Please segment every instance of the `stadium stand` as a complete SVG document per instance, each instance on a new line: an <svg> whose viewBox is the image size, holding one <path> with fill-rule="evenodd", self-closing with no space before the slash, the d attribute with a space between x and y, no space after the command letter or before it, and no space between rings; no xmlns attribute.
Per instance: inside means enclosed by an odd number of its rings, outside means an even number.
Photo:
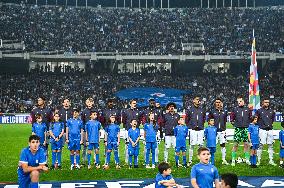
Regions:
<svg viewBox="0 0 284 188"><path fill-rule="evenodd" d="M179 54L183 53L183 43L202 43L204 46L203 54L218 54L234 52L246 52L250 50L251 46L251 32L254 27L258 42L257 44L259 52L283 52L283 39L284 9L280 7L267 7L261 8L233 9L229 8L207 9L192 8L180 9L171 9L167 10L163 9L138 9L82 8L55 6L17 5L2 4L0 7L0 38L6 40L23 41L25 51L44 51L71 52L73 53L84 52L152 52L158 54Z"/></svg>

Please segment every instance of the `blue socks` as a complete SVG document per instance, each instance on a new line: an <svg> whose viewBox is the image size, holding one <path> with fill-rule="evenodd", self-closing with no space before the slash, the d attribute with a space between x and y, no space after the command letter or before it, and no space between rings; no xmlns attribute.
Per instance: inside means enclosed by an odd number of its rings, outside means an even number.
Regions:
<svg viewBox="0 0 284 188"><path fill-rule="evenodd" d="M106 160L106 164L109 164L110 160L111 152L107 152Z"/></svg>
<svg viewBox="0 0 284 188"><path fill-rule="evenodd" d="M87 155L88 165L90 165L91 161L91 154L88 153Z"/></svg>
<svg viewBox="0 0 284 188"><path fill-rule="evenodd" d="M56 156L57 152L53 152L52 150L52 164L54 167L56 160Z"/></svg>
<svg viewBox="0 0 284 188"><path fill-rule="evenodd" d="M119 163L118 150L114 150L114 155L116 164L120 164Z"/></svg>
<svg viewBox="0 0 284 188"><path fill-rule="evenodd" d="M30 188L39 188L39 183L37 182L31 182L30 184Z"/></svg>
<svg viewBox="0 0 284 188"><path fill-rule="evenodd" d="M183 165L186 166L186 156L183 156Z"/></svg>
<svg viewBox="0 0 284 188"><path fill-rule="evenodd" d="M177 166L179 162L179 156L177 155L175 155L175 160Z"/></svg>
<svg viewBox="0 0 284 188"><path fill-rule="evenodd" d="M134 155L129 155L129 166L132 166L132 156Z"/></svg>
<svg viewBox="0 0 284 188"><path fill-rule="evenodd" d="M76 154L76 164L79 165L80 165L80 154Z"/></svg>
<svg viewBox="0 0 284 188"><path fill-rule="evenodd" d="M134 156L134 165L138 165L138 156Z"/></svg>
<svg viewBox="0 0 284 188"><path fill-rule="evenodd" d="M96 164L99 165L100 164L99 155L100 154L95 154L96 156Z"/></svg>
<svg viewBox="0 0 284 188"><path fill-rule="evenodd" d="M70 154L70 157L71 165L74 165L74 155Z"/></svg>
<svg viewBox="0 0 284 188"><path fill-rule="evenodd" d="M211 164L214 165L215 165L215 155L214 157L215 153L211 153Z"/></svg>
<svg viewBox="0 0 284 188"><path fill-rule="evenodd" d="M152 165L155 165L155 149L152 149Z"/></svg>
<svg viewBox="0 0 284 188"><path fill-rule="evenodd" d="M257 156L255 154L250 156L250 161L251 165L256 165L257 161Z"/></svg>
<svg viewBox="0 0 284 188"><path fill-rule="evenodd" d="M149 165L149 159L150 155L149 157L150 153L150 149L147 149L146 152L146 165Z"/></svg>
<svg viewBox="0 0 284 188"><path fill-rule="evenodd" d="M61 165L61 160L62 152L60 151L61 152L57 152L57 155L58 165Z"/></svg>

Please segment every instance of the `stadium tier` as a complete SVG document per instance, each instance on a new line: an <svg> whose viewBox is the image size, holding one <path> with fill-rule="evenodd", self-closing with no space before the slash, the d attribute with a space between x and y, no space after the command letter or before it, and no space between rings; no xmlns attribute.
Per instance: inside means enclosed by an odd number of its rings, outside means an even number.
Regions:
<svg viewBox="0 0 284 188"><path fill-rule="evenodd" d="M250 52L251 45L252 30L255 29L258 52L283 52L283 39L284 9L280 7L264 8L233 9L229 8L207 9L190 8L182 9L172 9L168 10L162 9L133 9L81 8L57 6L13 5L1 4L0 9L1 14L0 33L0 38L4 41L15 41L23 45L24 51L51 51L76 53L81 52L149 52L164 54L181 54L186 50L183 44L194 43L203 43L204 49L199 53L204 54L217 54L225 52Z"/></svg>

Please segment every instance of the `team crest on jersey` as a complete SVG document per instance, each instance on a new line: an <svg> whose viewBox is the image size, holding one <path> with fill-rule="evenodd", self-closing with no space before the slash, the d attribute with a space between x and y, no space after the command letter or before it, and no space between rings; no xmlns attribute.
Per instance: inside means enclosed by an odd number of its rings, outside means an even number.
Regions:
<svg viewBox="0 0 284 188"><path fill-rule="evenodd" d="M214 169L212 167L211 170L212 174L214 171Z"/></svg>
<svg viewBox="0 0 284 188"><path fill-rule="evenodd" d="M165 94L161 93L151 93L153 94L149 94L153 97L154 96L161 97L165 97Z"/></svg>

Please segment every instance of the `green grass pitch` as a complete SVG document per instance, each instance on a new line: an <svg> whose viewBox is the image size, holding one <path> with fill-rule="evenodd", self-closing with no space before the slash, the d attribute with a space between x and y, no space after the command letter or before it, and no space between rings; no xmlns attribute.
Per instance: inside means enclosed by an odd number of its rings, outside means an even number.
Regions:
<svg viewBox="0 0 284 188"><path fill-rule="evenodd" d="M86 167L82 169L70 171L70 167L69 152L65 146L63 150L63 161L62 159L63 166L62 170L49 171L48 173L42 174L40 181L46 181L91 180L127 179L135 179L154 178L157 173L157 169L145 169L143 165L143 147L142 142L140 146L139 165L139 169L128 169L128 166L124 165L124 144L122 140L120 147L120 159L122 168L120 170L116 170L113 163L113 153L111 159L111 167L109 170L95 169L88 170ZM0 178L0 182L17 182L17 168L20 152L22 148L27 146L28 142L28 138L31 132L31 125L27 124L15 125L8 125L0 124L0 170L1 174ZM227 172L234 172L240 176L283 176L284 172L281 168L268 165L268 153L263 151L262 164L258 169L251 169L247 164L238 164L234 167L221 165L221 154L220 149L218 146L215 159L216 161L216 166L221 174ZM182 168L177 169L173 165L172 170L173 177L185 178L190 176L191 167L186 169ZM274 145L275 156L274 154L274 160L278 165L279 161L279 143L278 139ZM231 161L231 154L232 142L230 142L226 145L227 151L227 161ZM163 152L164 144L163 140L159 146L160 153L159 156L159 160L163 161ZM174 165L174 149L170 149L169 154L170 164ZM243 147L239 147L238 156L244 157L243 151ZM104 163L103 150L105 149L101 149L100 154L101 164ZM275 129L281 129L280 123L275 123ZM197 163L198 161L196 154L192 163ZM51 162L51 154L49 157L49 165ZM267 146L265 146L263 150L267 150ZM104 148L102 144L101 143L101 148ZM228 125L230 129L232 125Z"/></svg>

